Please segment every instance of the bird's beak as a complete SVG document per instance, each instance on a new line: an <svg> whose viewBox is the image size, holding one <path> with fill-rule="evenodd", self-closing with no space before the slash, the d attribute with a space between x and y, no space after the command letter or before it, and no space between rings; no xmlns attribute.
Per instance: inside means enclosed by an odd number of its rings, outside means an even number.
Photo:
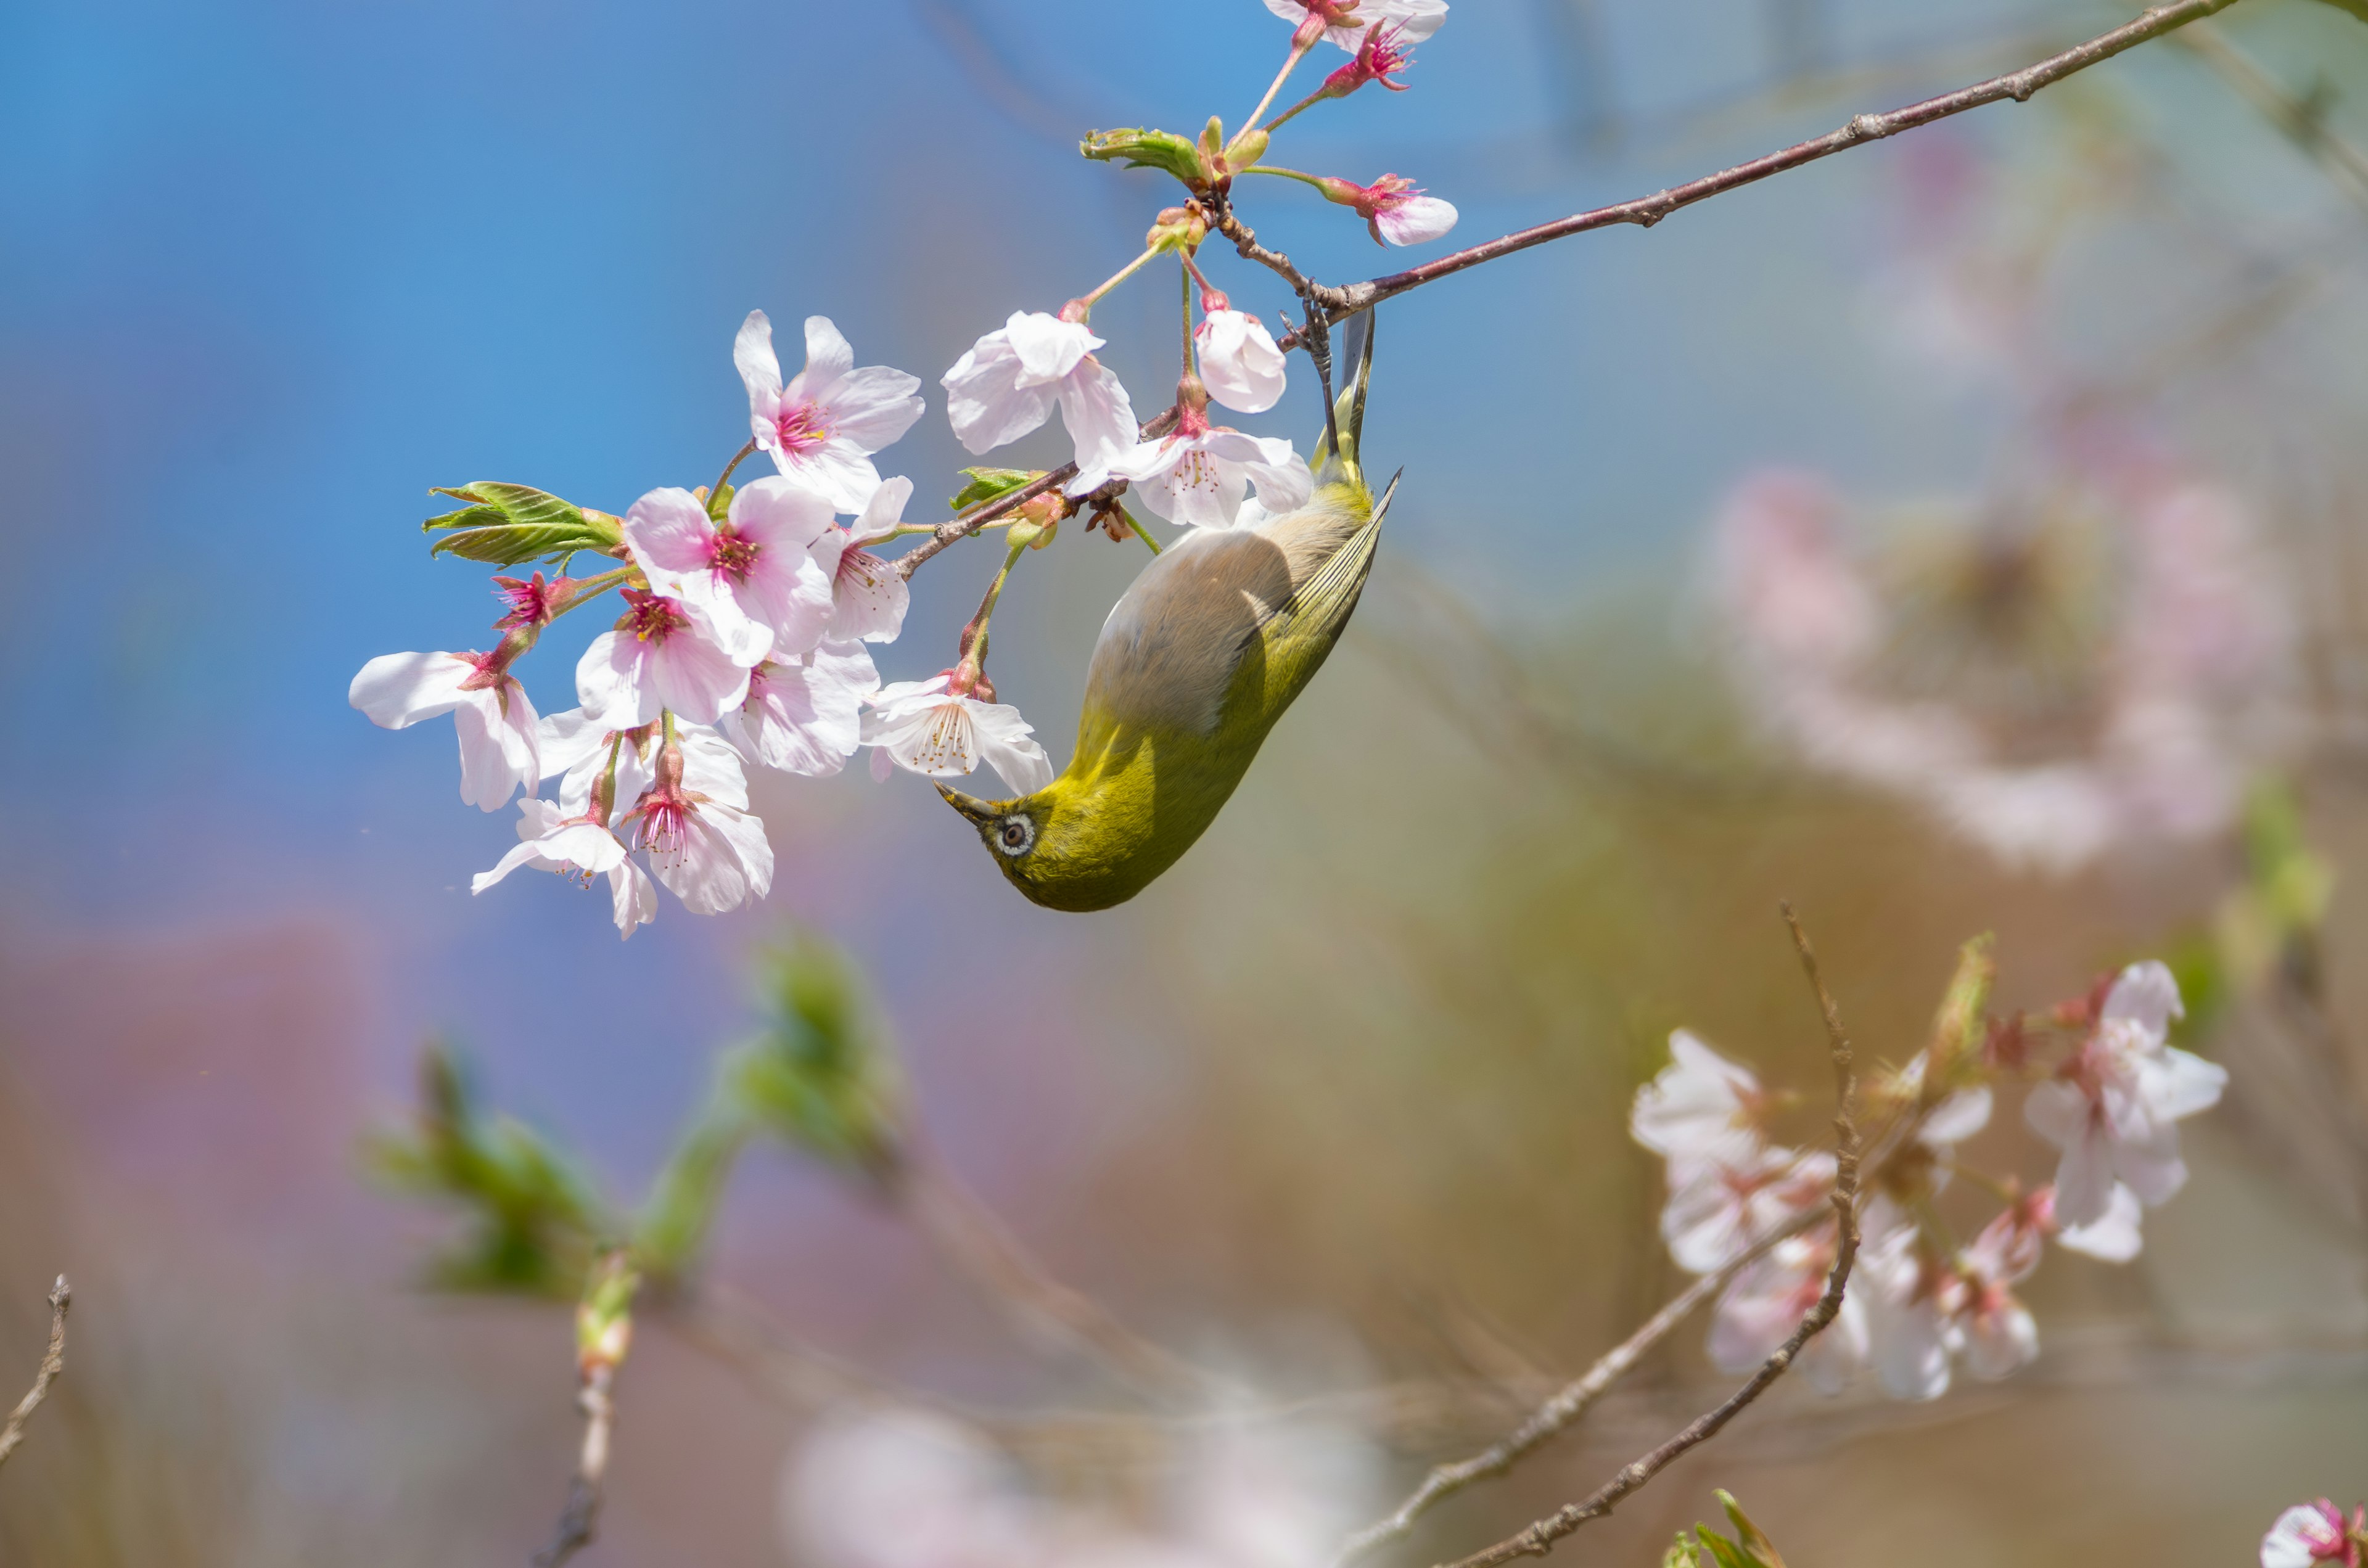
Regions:
<svg viewBox="0 0 2368 1568"><path fill-rule="evenodd" d="M939 793L951 806L975 824L984 826L994 820L996 813L987 802L940 784L937 786Z"/></svg>

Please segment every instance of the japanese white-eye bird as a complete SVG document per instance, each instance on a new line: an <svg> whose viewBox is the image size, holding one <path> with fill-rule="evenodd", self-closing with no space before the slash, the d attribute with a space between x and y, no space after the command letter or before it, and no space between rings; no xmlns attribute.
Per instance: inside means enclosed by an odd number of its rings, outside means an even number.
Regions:
<svg viewBox="0 0 2368 1568"><path fill-rule="evenodd" d="M1059 910L1088 913L1130 900L1174 864L1209 827L1245 775L1268 733L1323 665L1359 602L1395 481L1377 504L1364 478L1358 450L1372 361L1372 312L1353 317L1348 330L1344 385L1315 457L1315 490L1305 506L1247 528L1194 530L1155 559L1111 609L1092 655L1075 756L1050 786L1020 799L987 802L940 786L946 800L973 824L1006 877L1034 903Z"/></svg>

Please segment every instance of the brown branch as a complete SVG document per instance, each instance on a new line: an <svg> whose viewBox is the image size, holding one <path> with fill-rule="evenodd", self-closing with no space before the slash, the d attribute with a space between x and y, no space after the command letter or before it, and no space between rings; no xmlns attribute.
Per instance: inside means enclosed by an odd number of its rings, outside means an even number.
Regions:
<svg viewBox="0 0 2368 1568"><path fill-rule="evenodd" d="M2018 71L1884 113L1861 113L1835 131L1657 193L1520 231L1396 274L1357 283L1340 290L1344 303L1326 313L1332 324L1390 298L1486 262L1577 233L1628 223L1648 228L1680 209L1841 152L1998 101L2024 101L2039 90L2136 46L2226 9L2237 0L2180 0L2148 10L2132 22ZM1296 347L1306 335L1304 328L1286 336L1281 347Z"/></svg>
<svg viewBox="0 0 2368 1568"><path fill-rule="evenodd" d="M1026 1327L1084 1352L1124 1383L1153 1398L1171 1400L1210 1392L1210 1379L1199 1369L1127 1329L1093 1299L1053 1278L1020 1244L998 1217L949 1173L916 1153L902 1166L899 1197L916 1224L943 1255L1016 1315Z"/></svg>
<svg viewBox="0 0 2368 1568"><path fill-rule="evenodd" d="M1836 1085L1836 1178L1831 1198L1838 1228L1837 1251L1825 1292L1788 1339L1728 1398L1624 1469L1589 1496L1534 1523L1517 1534L1452 1564L1452 1568L1493 1568L1520 1557L1547 1554L1556 1541L1593 1520L1610 1515L1619 1504L1688 1451L1709 1440L1784 1374L1811 1338L1829 1325L1839 1312L1861 1240L1856 1220L1860 1147L1856 1120L1856 1086L1851 1050L1805 933L1788 903L1782 906L1827 1030Z"/></svg>
<svg viewBox="0 0 2368 1568"><path fill-rule="evenodd" d="M52 1315L49 1346L33 1384L0 1429L0 1463L4 1463L18 1447L29 1419L45 1400L54 1381L63 1372L65 1327L72 1297L67 1278L61 1274L48 1298Z"/></svg>
<svg viewBox="0 0 2368 1568"><path fill-rule="evenodd" d="M1073 461L1038 476L1021 487L978 506L935 529L930 540L896 559L894 568L900 578L908 581L918 567L959 540L976 533L988 523L1014 511L1040 496L1063 486L1076 476L1079 467ZM1175 426L1176 413L1172 405L1141 426L1138 437L1149 441L1166 434Z"/></svg>
<svg viewBox="0 0 2368 1568"><path fill-rule="evenodd" d="M584 1377L577 1402L585 1416L585 1428L576 1471L572 1478L552 1543L533 1559L536 1568L558 1568L595 1539L604 1492L615 1413L612 1391L615 1368L603 1365L589 1369Z"/></svg>

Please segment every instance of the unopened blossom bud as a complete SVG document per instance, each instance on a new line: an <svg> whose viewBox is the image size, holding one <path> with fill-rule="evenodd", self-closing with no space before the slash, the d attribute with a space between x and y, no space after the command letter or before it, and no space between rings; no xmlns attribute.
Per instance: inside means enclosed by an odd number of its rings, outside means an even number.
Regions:
<svg viewBox="0 0 2368 1568"><path fill-rule="evenodd" d="M1213 186L1227 180L1228 175L1224 154L1225 138L1221 118L1212 115L1198 139L1196 152L1201 178Z"/></svg>
<svg viewBox="0 0 2368 1568"><path fill-rule="evenodd" d="M1060 523L1075 507L1055 491L1035 498L1018 509L1015 521L1009 527L1008 536L1011 546L1041 550L1053 541Z"/></svg>
<svg viewBox="0 0 2368 1568"><path fill-rule="evenodd" d="M1263 129L1252 128L1236 138L1224 150L1223 162L1227 174L1237 173L1258 165L1264 156L1270 141L1269 133Z"/></svg>
<svg viewBox="0 0 2368 1568"><path fill-rule="evenodd" d="M1207 235L1208 224L1204 210L1196 203L1162 210L1145 237L1145 249L1162 251L1179 251L1189 256L1196 252Z"/></svg>
<svg viewBox="0 0 2368 1568"><path fill-rule="evenodd" d="M632 1326L631 1311L641 1279L627 1253L610 1252L598 1262L579 1305L576 1321L579 1373L587 1379L601 1372L614 1372L629 1353Z"/></svg>

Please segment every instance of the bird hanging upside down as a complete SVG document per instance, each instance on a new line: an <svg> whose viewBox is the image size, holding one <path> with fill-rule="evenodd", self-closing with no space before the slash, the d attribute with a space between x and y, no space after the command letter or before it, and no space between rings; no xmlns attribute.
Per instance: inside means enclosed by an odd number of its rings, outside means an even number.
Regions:
<svg viewBox="0 0 2368 1568"><path fill-rule="evenodd" d="M1363 477L1358 449L1372 362L1371 312L1349 324L1346 385L1327 421L1314 494L1306 506L1247 529L1196 529L1155 559L1111 610L1092 653L1076 755L1050 786L1020 799L990 802L939 786L948 802L973 823L1008 879L1036 904L1074 913L1106 909L1133 897L1176 862L1208 828L1244 776L1269 732L1313 678L1348 623L1368 575L1395 479L1377 504Z"/></svg>

